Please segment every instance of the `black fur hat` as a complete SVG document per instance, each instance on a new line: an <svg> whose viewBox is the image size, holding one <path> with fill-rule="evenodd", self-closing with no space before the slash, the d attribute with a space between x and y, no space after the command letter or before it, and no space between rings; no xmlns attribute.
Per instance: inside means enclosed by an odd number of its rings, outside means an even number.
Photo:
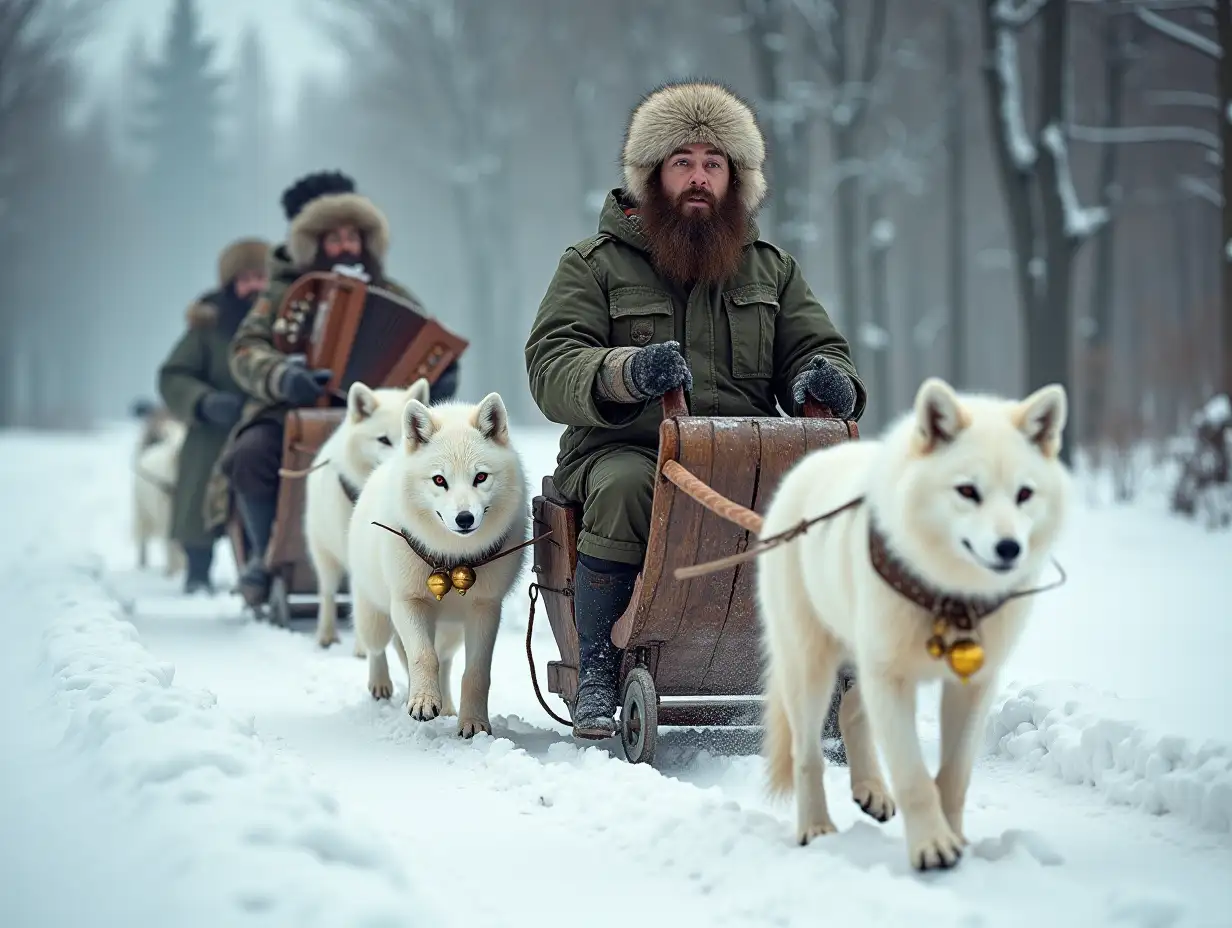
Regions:
<svg viewBox="0 0 1232 928"><path fill-rule="evenodd" d="M309 174L302 177L284 191L281 201L287 220L292 221L310 201L325 195L351 193L357 189L353 179L340 171L322 171Z"/></svg>

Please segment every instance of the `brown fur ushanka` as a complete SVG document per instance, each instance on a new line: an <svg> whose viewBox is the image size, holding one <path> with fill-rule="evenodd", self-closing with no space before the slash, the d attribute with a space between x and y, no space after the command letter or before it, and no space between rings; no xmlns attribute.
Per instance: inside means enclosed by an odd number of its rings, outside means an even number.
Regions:
<svg viewBox="0 0 1232 928"><path fill-rule="evenodd" d="M286 249L295 265L300 268L307 267L316 259L319 236L342 224L353 223L364 236L367 248L379 260L384 261L388 251L390 234L388 222L383 212L368 198L357 193L336 193L315 197L291 221Z"/></svg>
<svg viewBox="0 0 1232 928"><path fill-rule="evenodd" d="M247 271L265 271L271 246L268 242L255 238L242 238L234 241L224 248L218 259L218 287L224 287L236 277Z"/></svg>
<svg viewBox="0 0 1232 928"><path fill-rule="evenodd" d="M751 107L732 91L720 84L708 80L664 84L646 95L633 112L626 133L622 157L625 187L639 205L648 201L650 176L674 150L688 144L709 143L724 152L735 170L742 204L751 217L765 197L767 187L762 168L765 157L765 142Z"/></svg>

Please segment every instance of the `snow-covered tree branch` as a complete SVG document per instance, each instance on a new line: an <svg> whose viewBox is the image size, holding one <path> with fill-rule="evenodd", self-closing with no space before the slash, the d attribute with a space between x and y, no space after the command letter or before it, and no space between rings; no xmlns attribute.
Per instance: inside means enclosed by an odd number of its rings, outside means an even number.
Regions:
<svg viewBox="0 0 1232 928"><path fill-rule="evenodd" d="M1149 8L1141 7L1136 10L1136 14L1141 21L1152 29L1174 41L1196 50L1213 59L1219 60L1223 53L1219 43L1188 28Z"/></svg>

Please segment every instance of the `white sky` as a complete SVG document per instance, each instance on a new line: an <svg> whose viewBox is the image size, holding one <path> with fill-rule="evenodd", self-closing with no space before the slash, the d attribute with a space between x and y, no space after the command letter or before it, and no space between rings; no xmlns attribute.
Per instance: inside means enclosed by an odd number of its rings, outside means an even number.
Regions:
<svg viewBox="0 0 1232 928"><path fill-rule="evenodd" d="M266 42L267 58L276 95L275 107L280 116L289 113L299 79L307 72L331 72L341 67L341 56L320 29L319 22L323 0L196 0L204 31L217 42L216 62L222 66L229 66L244 28L250 24L261 31ZM81 49L81 58L95 67L102 84L100 91L106 94L113 88L130 35L135 31L144 32L150 52L156 52L167 27L172 0L110 0L109 7L101 19L99 32Z"/></svg>

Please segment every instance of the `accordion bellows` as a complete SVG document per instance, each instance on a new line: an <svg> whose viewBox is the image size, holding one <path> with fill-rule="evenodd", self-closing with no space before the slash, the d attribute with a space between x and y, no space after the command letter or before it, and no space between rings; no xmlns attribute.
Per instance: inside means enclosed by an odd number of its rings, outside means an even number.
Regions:
<svg viewBox="0 0 1232 928"><path fill-rule="evenodd" d="M462 354L469 343L426 314L421 306L392 292L338 273L313 271L300 277L287 291L274 324L275 347L287 354L306 354L308 366L333 370L327 391L344 394L358 380L372 388L408 386L421 376L434 384L447 367ZM331 401L327 392L319 404L328 405Z"/></svg>

